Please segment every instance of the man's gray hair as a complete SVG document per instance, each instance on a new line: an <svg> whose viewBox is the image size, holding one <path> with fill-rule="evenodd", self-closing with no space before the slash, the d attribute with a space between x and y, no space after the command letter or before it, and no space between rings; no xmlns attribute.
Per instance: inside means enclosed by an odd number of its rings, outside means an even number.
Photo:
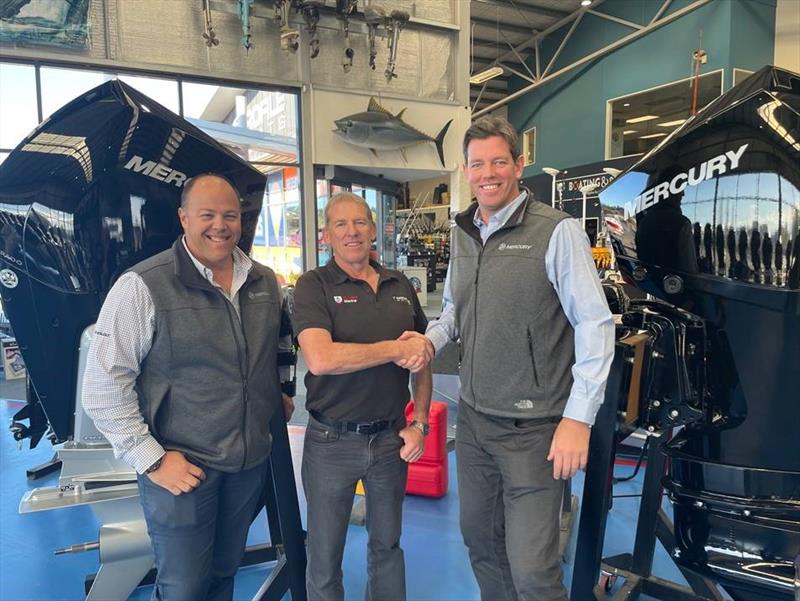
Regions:
<svg viewBox="0 0 800 601"><path fill-rule="evenodd" d="M469 127L464 136L463 143L463 151L465 163L468 159L468 147L471 141L475 139L483 140L492 137L498 136L504 139L508 144L512 157L515 161L519 158L520 154L518 147L518 135L516 131L509 121L501 117L486 116L477 120Z"/></svg>
<svg viewBox="0 0 800 601"><path fill-rule="evenodd" d="M325 222L325 226L328 227L330 218L330 210L336 205L343 202L353 202L364 208L367 214L370 223L374 226L374 221L372 211L366 201L360 196L351 192L344 191L334 194L327 203L324 210Z"/></svg>

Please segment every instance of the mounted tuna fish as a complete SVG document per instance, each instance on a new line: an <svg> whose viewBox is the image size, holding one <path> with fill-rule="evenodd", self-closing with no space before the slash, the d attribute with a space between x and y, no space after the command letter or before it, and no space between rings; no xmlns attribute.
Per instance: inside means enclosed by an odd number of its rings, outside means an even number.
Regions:
<svg viewBox="0 0 800 601"><path fill-rule="evenodd" d="M367 111L350 115L335 121L337 128L334 132L340 136L347 142L354 145L367 148L377 157L377 150L399 150L406 161L405 148L423 142L431 142L435 144L442 166L445 167L443 142L452 119L446 123L437 136L433 138L411 126L401 119L405 109L401 110L396 116L382 106L372 97L369 102Z"/></svg>

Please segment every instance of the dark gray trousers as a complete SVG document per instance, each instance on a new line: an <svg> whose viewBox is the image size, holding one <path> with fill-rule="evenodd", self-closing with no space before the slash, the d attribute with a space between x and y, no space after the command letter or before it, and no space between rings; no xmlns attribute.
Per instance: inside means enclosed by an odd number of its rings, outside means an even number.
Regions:
<svg viewBox="0 0 800 601"><path fill-rule="evenodd" d="M561 559L558 552L560 511L564 482L553 478L553 468L547 457L555 428L557 424L546 420L518 420L487 415L477 412L462 401L459 406L456 434L456 449L461 531L469 553L470 561L484 601L567 601L567 594L562 582Z"/></svg>
<svg viewBox="0 0 800 601"><path fill-rule="evenodd" d="M138 475L139 491L149 534L152 542L157 570L153 599L160 601L228 601L233 598L234 578L243 557L249 528L261 501L267 473L267 463L238 473L226 473L203 466L207 478L193 491L176 496L154 483L145 475Z"/></svg>
<svg viewBox="0 0 800 601"><path fill-rule="evenodd" d="M336 601L345 599L341 567L346 537L357 481L363 480L366 496L366 526L368 533L367 569L368 579L365 597L367 601L404 601L406 597L404 555L400 545L402 510L407 478L407 463L398 455L403 443L397 432L403 424L374 435L362 435L350 432L341 433L324 425L309 417L304 444L302 467L302 479L307 502L307 594L310 601Z"/></svg>

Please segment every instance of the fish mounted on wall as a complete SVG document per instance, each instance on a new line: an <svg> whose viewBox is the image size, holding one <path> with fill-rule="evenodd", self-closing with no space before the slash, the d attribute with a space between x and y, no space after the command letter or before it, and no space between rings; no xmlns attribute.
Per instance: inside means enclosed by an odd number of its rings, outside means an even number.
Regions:
<svg viewBox="0 0 800 601"><path fill-rule="evenodd" d="M443 142L452 120L448 121L435 138L428 135L411 126L402 119L404 108L395 116L388 110L381 106L375 98L371 96L367 111L353 114L334 121L337 128L333 131L345 141L351 144L369 149L377 157L377 150L399 150L406 161L405 148L417 144L425 142L432 142L435 146L443 168L445 167Z"/></svg>

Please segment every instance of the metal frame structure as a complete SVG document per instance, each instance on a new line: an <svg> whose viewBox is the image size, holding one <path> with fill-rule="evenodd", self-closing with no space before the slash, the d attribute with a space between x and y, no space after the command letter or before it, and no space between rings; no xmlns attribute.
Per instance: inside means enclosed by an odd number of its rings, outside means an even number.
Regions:
<svg viewBox="0 0 800 601"><path fill-rule="evenodd" d="M581 8L561 19L543 31L538 33L528 40L514 47L484 67L500 66L530 82L530 84L482 109L473 112L473 119L487 114L530 92L540 86L584 64L608 54L689 13L706 4L712 0L696 0L690 4L666 16L662 16L669 7L672 0L663 0L663 4L647 25L642 25L613 16L600 13L596 9L604 0L595 0L591 6ZM587 13L635 29L632 33L623 36L611 43L580 58L565 66L553 71L558 59L584 17ZM540 45L541 40L570 23L570 28L544 70L541 69ZM522 51L533 48L533 58L535 66L535 77L524 76L519 72L510 68L505 62L512 58L520 59ZM479 94L473 108L477 107L486 84ZM522 62L527 71L531 71L523 60Z"/></svg>
<svg viewBox="0 0 800 601"><path fill-rule="evenodd" d="M624 375L626 362L634 361L632 348L618 341L607 385L605 400L597 414L591 437L579 526L570 598L574 601L604 599L617 577L625 578L625 583L612 597L612 601L627 601L637 599L642 593L660 599L680 601L723 601L724 597L714 583L678 566L690 587L677 584L652 575L652 566L656 545L659 541L669 553L674 547L674 534L670 520L661 508L663 492L661 481L666 469L666 457L661 446L671 437L671 430L652 437L648 448L642 494L633 552L606 558L602 555L606 526L612 499L612 482L615 452L620 434L617 413L620 398L627 398L630 383Z"/></svg>

